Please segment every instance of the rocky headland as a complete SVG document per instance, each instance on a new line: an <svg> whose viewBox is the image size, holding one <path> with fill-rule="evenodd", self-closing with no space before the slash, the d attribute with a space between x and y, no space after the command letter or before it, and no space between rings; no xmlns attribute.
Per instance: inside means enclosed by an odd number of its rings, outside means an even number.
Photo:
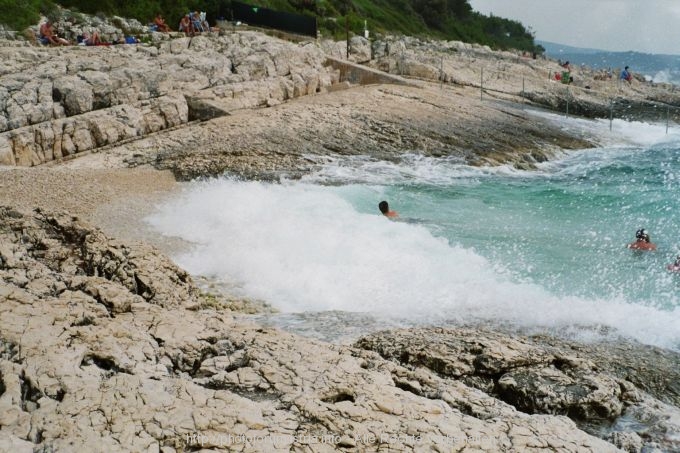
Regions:
<svg viewBox="0 0 680 453"><path fill-rule="evenodd" d="M475 165L509 164L526 169L567 150L591 147L597 140L524 111L525 105L557 108L568 101L589 116L606 116L613 97L627 99L628 105L679 104L672 89L637 81L631 87L600 80L583 70L569 89L548 79L557 62L469 45L391 38L371 42L354 37L349 60L345 60L345 43L283 41L253 30L230 30L192 38L152 34L151 44L98 47L38 47L7 39L0 48L5 64L0 72L0 447L0 451L393 451L680 451L680 356L673 352L628 342L583 344L545 336L504 333L483 328L393 330L369 334L348 345L324 343L256 324L241 312L258 310L253 304L199 288L193 278L163 255L172 245L143 234L137 223L153 201L177 189L183 180L231 172L249 178L273 179L310 172L325 158L360 154L398 161L405 153L454 158Z"/></svg>

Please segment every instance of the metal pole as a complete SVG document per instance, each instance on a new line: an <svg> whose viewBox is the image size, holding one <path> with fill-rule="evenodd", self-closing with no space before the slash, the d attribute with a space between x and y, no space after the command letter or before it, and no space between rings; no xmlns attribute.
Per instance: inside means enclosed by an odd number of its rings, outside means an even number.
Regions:
<svg viewBox="0 0 680 453"><path fill-rule="evenodd" d="M347 10L346 17L345 16L346 36L346 58L349 59L350 48L349 33L349 24L348 20L349 10Z"/></svg>
<svg viewBox="0 0 680 453"><path fill-rule="evenodd" d="M400 75L403 76L404 58L404 49L401 50L400 67Z"/></svg>
<svg viewBox="0 0 680 453"><path fill-rule="evenodd" d="M525 78L523 75L522 80L522 101L523 107L524 109L525 99Z"/></svg>
<svg viewBox="0 0 680 453"><path fill-rule="evenodd" d="M349 31L349 22L350 4L350 0L345 0L344 4L345 10L345 14L346 48L346 58L349 59L350 50Z"/></svg>
<svg viewBox="0 0 680 453"><path fill-rule="evenodd" d="M613 99L610 99L610 132L612 131L613 115Z"/></svg>
<svg viewBox="0 0 680 453"><path fill-rule="evenodd" d="M483 100L483 67L481 68L480 85L480 100Z"/></svg>
<svg viewBox="0 0 680 453"><path fill-rule="evenodd" d="M567 87L566 94L566 115L568 118L569 114L569 103L570 93L568 88Z"/></svg>
<svg viewBox="0 0 680 453"><path fill-rule="evenodd" d="M666 136L668 133L669 127L669 123L670 109L671 108L667 107L667 111L666 126Z"/></svg>
<svg viewBox="0 0 680 453"><path fill-rule="evenodd" d="M441 57L440 66L440 89L443 89L443 82L444 78L443 69L443 56Z"/></svg>

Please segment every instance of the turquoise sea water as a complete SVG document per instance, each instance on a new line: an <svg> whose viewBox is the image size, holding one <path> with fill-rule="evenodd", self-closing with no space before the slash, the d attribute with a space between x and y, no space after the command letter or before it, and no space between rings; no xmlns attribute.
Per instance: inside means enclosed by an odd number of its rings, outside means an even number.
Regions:
<svg viewBox="0 0 680 453"><path fill-rule="evenodd" d="M665 270L680 252L680 136L662 126L617 122L610 133L608 123L549 117L565 128L575 128L600 140L602 147L568 153L534 171L519 171L507 167L474 169L452 159L432 159L410 154L393 163L364 157L319 161L319 170L301 181L284 181L280 184L241 181L229 177L188 184L180 196L163 204L147 221L162 234L182 237L195 246L173 258L192 273L228 282L232 291L266 301L283 312L273 323L309 332L344 324L358 334L375 326L400 325L444 325L479 322L562 333L575 332L582 336L623 335L647 343L680 350L680 275ZM626 248L638 228L646 228L658 247L658 252L635 252ZM384 198L400 213L400 221L390 221L378 214L377 203Z"/></svg>

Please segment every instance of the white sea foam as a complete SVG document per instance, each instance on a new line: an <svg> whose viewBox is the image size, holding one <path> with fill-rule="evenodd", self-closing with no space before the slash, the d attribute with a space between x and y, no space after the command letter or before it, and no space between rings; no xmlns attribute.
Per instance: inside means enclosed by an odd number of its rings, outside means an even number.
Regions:
<svg viewBox="0 0 680 453"><path fill-rule="evenodd" d="M481 178L495 176L528 178L545 176L542 172L520 170L508 165L485 167L475 167L465 164L463 160L455 156L435 158L416 154L405 154L400 157L399 161L386 161L364 156L343 156L339 157L308 155L307 160L318 163L320 170L303 178L304 183L323 184L341 182L379 185L402 184L425 184L439 186L447 186L453 184L473 184ZM651 146L674 145L680 144L680 126L671 126L667 133L665 123L631 122L615 118L610 126L609 120L573 117L537 110L526 110L531 114L553 122L569 132L591 137L602 146L597 148L562 152L549 161L537 164L538 169L551 173L557 170L578 172L578 169L565 169L566 165L600 165L602 161L618 159L623 155L632 157L641 152L646 152Z"/></svg>
<svg viewBox="0 0 680 453"><path fill-rule="evenodd" d="M339 310L374 313L382 317L437 324L445 320L509 322L519 326L545 326L555 329L581 325L610 326L645 343L680 348L680 309L662 310L615 295L606 300L591 300L575 297L557 297L535 284L512 282L502 265L492 263L471 249L436 237L422 225L390 221L377 214L360 212L338 194L361 190L350 185L342 188L301 183L271 184L220 179L208 182L190 183L180 197L163 205L147 221L165 235L178 236L195 244L192 251L175 257L177 262L194 274L212 276L236 283L246 296L265 300L284 312ZM380 196L380 188L375 186L376 198Z"/></svg>
<svg viewBox="0 0 680 453"><path fill-rule="evenodd" d="M592 138L604 146L634 146L643 147L663 143L680 141L680 125L669 123L668 132L665 121L653 122L627 121L616 118L611 121L607 119L589 119L542 111L532 110L527 110L530 114L547 119L560 126L567 131L579 133Z"/></svg>
<svg viewBox="0 0 680 453"><path fill-rule="evenodd" d="M399 184L403 185L416 184L425 184L437 186L448 186L453 183L462 184L473 184L479 178L495 175L514 176L530 176L531 172L516 169L508 165L489 167L473 167L464 163L457 157L436 158L414 154L406 154L401 156L398 162L378 160L368 156L352 156L330 157L306 156L308 160L317 162L320 167L318 171L302 178L303 182L313 184L322 184L342 182L344 184L354 183L380 185Z"/></svg>
<svg viewBox="0 0 680 453"><path fill-rule="evenodd" d="M680 81L680 73L676 70L669 69L665 69L656 72L653 77L644 76L646 80L656 83L665 83L678 84Z"/></svg>

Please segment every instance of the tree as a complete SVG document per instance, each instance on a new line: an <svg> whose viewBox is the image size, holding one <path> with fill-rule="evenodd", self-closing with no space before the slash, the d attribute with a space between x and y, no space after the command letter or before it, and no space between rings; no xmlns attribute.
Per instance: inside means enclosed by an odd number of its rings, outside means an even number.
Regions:
<svg viewBox="0 0 680 453"><path fill-rule="evenodd" d="M457 19L461 20L470 17L472 12L472 8L467 0L449 0L447 5L449 13Z"/></svg>
<svg viewBox="0 0 680 453"><path fill-rule="evenodd" d="M439 30L443 30L445 21L448 16L447 4L447 0L413 0L413 10L420 15L428 26L432 27Z"/></svg>

